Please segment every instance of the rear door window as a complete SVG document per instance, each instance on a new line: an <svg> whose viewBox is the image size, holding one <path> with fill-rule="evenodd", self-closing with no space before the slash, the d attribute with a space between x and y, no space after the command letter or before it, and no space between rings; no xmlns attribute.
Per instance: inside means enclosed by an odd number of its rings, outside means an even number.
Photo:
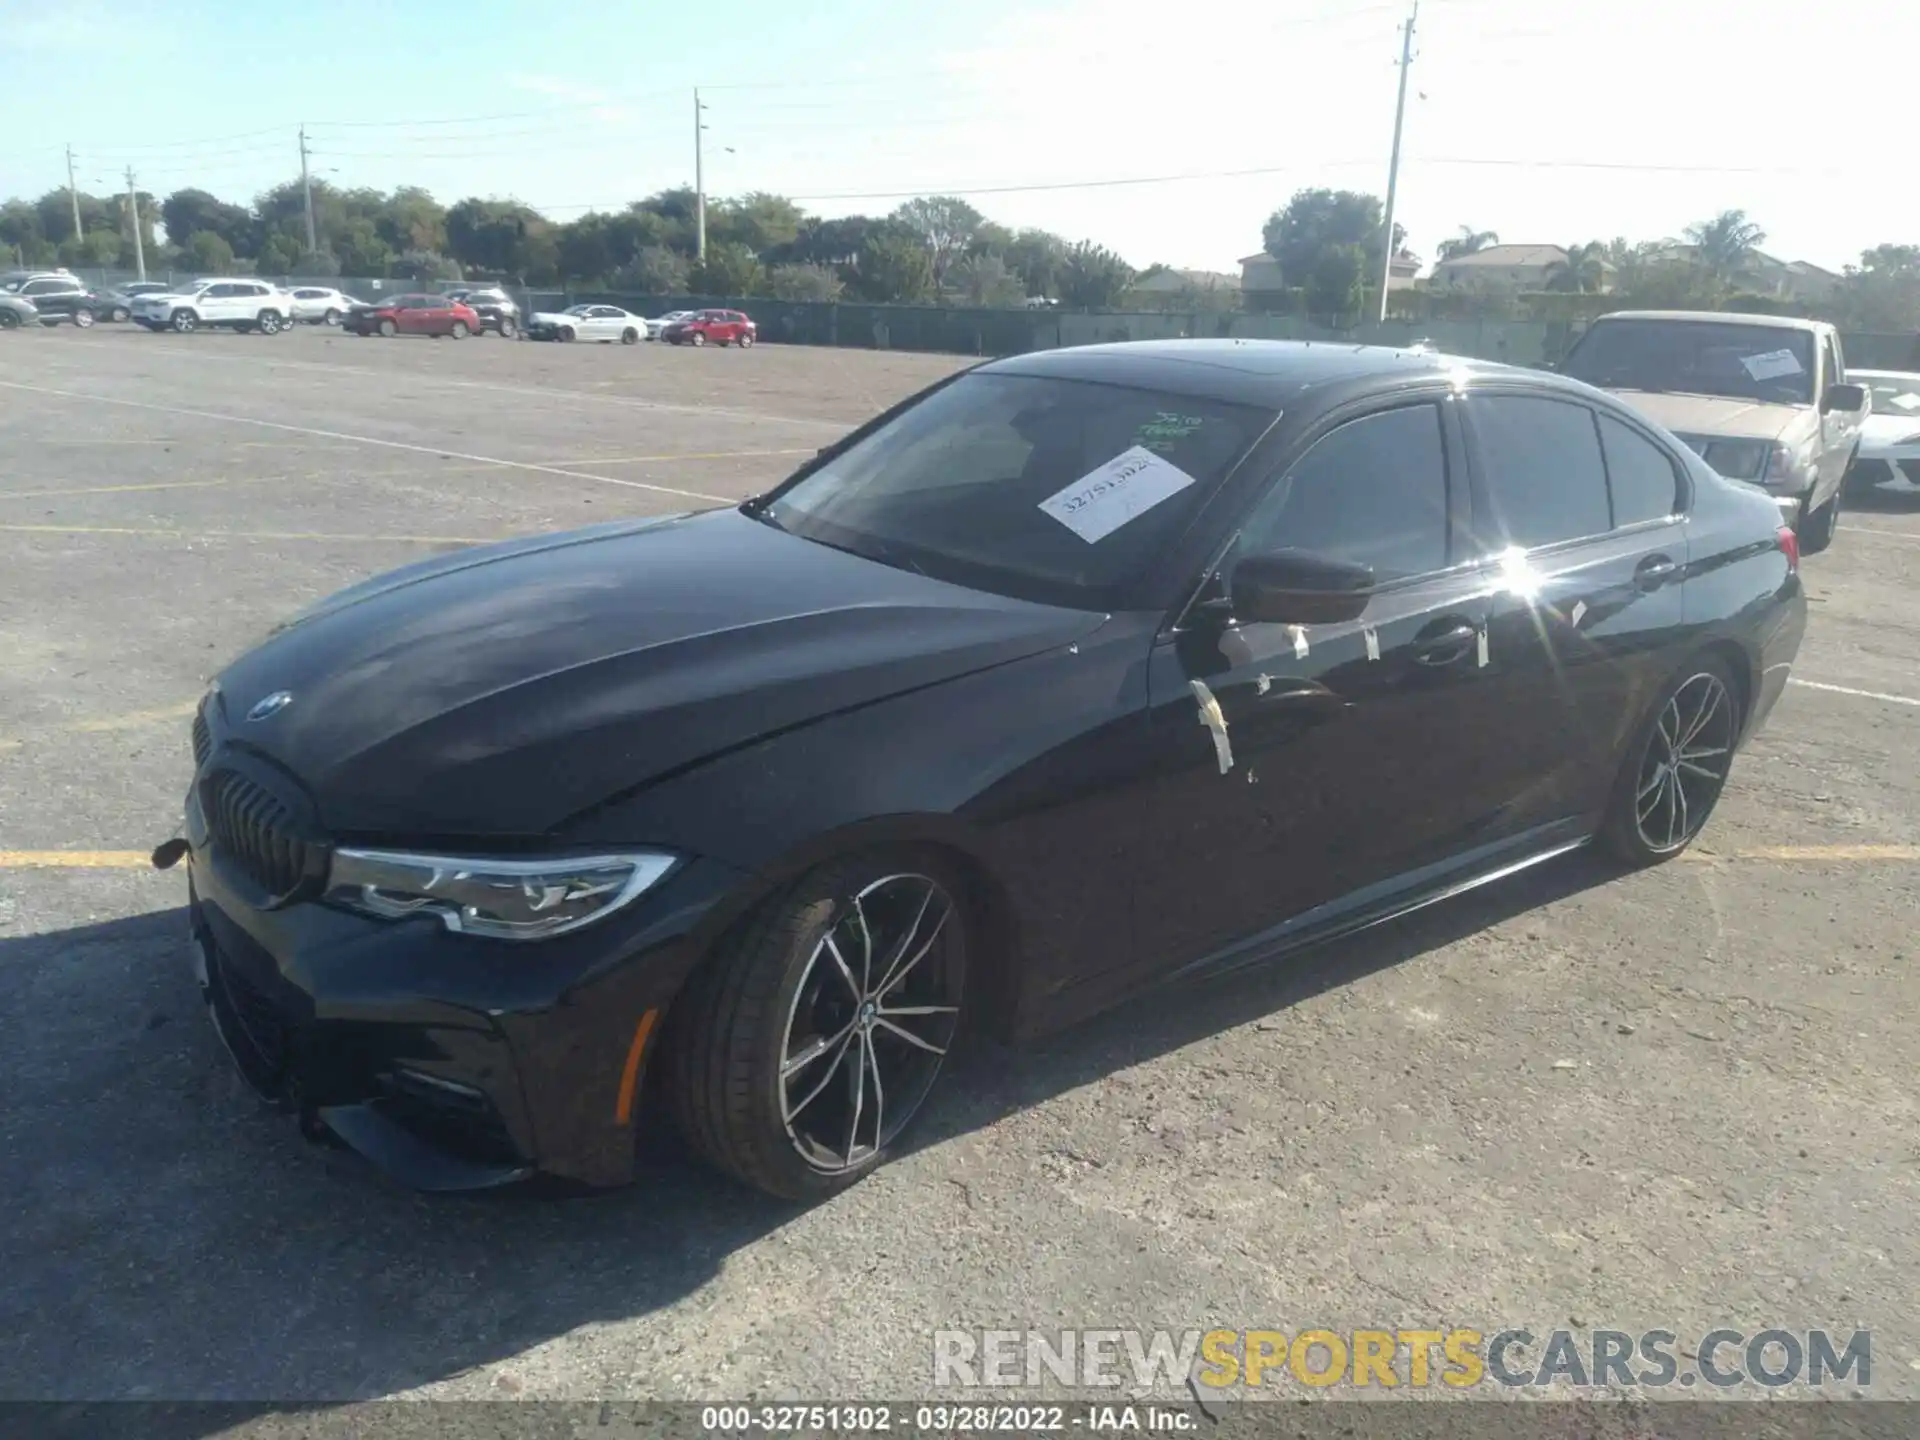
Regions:
<svg viewBox="0 0 1920 1440"><path fill-rule="evenodd" d="M1612 504L1612 517L1615 528L1671 516L1678 507L1678 472L1670 455L1632 427L1612 417L1602 414L1598 419Z"/></svg>
<svg viewBox="0 0 1920 1440"><path fill-rule="evenodd" d="M1478 470L1473 495L1473 527L1478 550L1488 554L1515 547L1528 549L1605 533L1612 527L1607 478L1593 412L1578 403L1536 396L1483 394L1471 397L1469 408Z"/></svg>

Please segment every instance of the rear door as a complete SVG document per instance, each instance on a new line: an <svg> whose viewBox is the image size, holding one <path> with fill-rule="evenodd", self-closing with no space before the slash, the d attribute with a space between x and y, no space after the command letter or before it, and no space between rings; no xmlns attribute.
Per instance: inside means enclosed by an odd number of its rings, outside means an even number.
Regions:
<svg viewBox="0 0 1920 1440"><path fill-rule="evenodd" d="M1490 785L1503 801L1502 829L1519 829L1592 813L1604 805L1624 743L1686 645L1682 585L1688 561L1683 467L1660 439L1626 415L1563 394L1476 388L1462 404L1472 466L1472 535L1489 587L1487 664L1503 696L1502 747L1491 759Z"/></svg>
<svg viewBox="0 0 1920 1440"><path fill-rule="evenodd" d="M80 287L60 279L43 279L26 282L18 293L36 305L44 316L66 316L72 313L79 299L84 293Z"/></svg>

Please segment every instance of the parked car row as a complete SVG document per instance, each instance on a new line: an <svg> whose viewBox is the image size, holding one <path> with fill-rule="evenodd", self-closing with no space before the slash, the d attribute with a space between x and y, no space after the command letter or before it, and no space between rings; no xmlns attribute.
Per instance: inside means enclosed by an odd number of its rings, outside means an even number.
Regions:
<svg viewBox="0 0 1920 1440"><path fill-rule="evenodd" d="M464 285L436 293L408 293L368 302L329 287L299 286L288 289L251 277L211 277L174 285L143 280L115 290L92 290L70 272L15 271L0 276L0 329L70 322L85 329L99 320L132 321L148 329L187 333L207 327L275 334L302 323L337 327L359 336L422 335L459 338L491 332L506 338L633 344L644 340L696 346L752 347L758 330L751 318L736 310L674 311L651 319L605 303L579 303L559 312L538 312L522 321L518 304L499 287Z"/></svg>

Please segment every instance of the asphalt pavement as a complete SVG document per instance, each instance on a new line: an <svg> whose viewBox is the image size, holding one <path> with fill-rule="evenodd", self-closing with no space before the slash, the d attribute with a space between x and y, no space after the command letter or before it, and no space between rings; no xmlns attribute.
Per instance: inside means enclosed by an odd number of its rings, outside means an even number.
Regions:
<svg viewBox="0 0 1920 1440"><path fill-rule="evenodd" d="M1805 563L1813 619L1792 683L1692 856L1628 877L1578 855L1280 967L1140 1003L1030 1049L976 1052L949 1074L913 1150L834 1201L803 1209L768 1201L700 1170L656 1119L645 1128L641 1183L615 1195L427 1199L394 1189L345 1154L311 1146L242 1091L199 1006L185 949L184 878L143 868L143 852L172 833L189 770L188 716L209 675L283 616L366 575L475 541L728 502L762 489L854 423L964 362L955 357L765 346L749 351L359 339L308 329L287 336L161 335L103 326L0 336L0 1146L0 1399L170 1399L908 1397L933 1391L933 1332L984 1327L1643 1329L1871 1329L1874 1396L1920 1396L1920 1117L1912 1075L1920 1044L1920 496L1878 496L1847 514L1833 549Z"/></svg>

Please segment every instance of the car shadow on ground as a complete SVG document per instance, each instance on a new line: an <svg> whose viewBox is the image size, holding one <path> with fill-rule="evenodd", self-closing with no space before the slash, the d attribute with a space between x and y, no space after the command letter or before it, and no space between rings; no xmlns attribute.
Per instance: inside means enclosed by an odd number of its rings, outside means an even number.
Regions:
<svg viewBox="0 0 1920 1440"><path fill-rule="evenodd" d="M572 1198L516 1191L481 1199L422 1198L382 1182L351 1156L310 1145L243 1092L203 1015L184 952L185 912L176 910L0 943L0 1080L9 1096L0 1120L12 1182L0 1196L0 1330L19 1338L0 1358L0 1398L81 1401L116 1399L267 1401L291 1411L392 1394L504 1360L587 1325L642 1316L685 1298L715 1275L726 1257L777 1230L800 1213L702 1170L656 1115L642 1128L640 1179L632 1190ZM1596 858L1577 854L1290 960L1133 1003L1034 1046L975 1045L959 1055L925 1120L918 1147L933 1146L1100 1077L1274 1012L1604 881L1614 872ZM236 1415L185 1408L163 1427L153 1411L141 1433L212 1434Z"/></svg>

